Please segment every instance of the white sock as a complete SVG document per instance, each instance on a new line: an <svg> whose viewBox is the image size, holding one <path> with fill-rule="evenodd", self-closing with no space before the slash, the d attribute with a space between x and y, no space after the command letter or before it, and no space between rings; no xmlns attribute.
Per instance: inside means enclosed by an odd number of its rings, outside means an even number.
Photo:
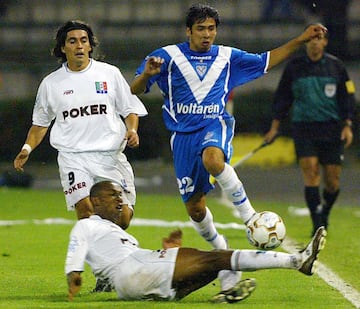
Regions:
<svg viewBox="0 0 360 309"><path fill-rule="evenodd" d="M193 224L198 233L216 249L228 249L228 245L226 240L223 235L218 234L215 226L213 221L213 217L211 212L206 206L206 214L204 218L201 222L196 222L190 218L190 220ZM220 283L222 291L227 290L235 286L237 282L241 279L241 272L237 271L223 270L219 272L218 276Z"/></svg>
<svg viewBox="0 0 360 309"><path fill-rule="evenodd" d="M218 175L215 178L218 183L226 195L236 208L239 212L240 216L245 223L251 218L256 211L255 211L250 202L246 194L244 187L242 183L239 179L233 167L226 163L225 164L224 170Z"/></svg>
<svg viewBox="0 0 360 309"><path fill-rule="evenodd" d="M218 234L218 233L215 226L213 221L213 217L211 212L206 206L206 214L204 218L201 222L198 222L194 221L190 216L190 220L199 234L216 249L227 249L227 243L223 235Z"/></svg>
<svg viewBox="0 0 360 309"><path fill-rule="evenodd" d="M245 271L254 271L260 269L283 268L293 269L297 269L300 267L301 259L298 255L285 253L281 252L271 251L247 250L235 250L231 257L231 266L232 270Z"/></svg>

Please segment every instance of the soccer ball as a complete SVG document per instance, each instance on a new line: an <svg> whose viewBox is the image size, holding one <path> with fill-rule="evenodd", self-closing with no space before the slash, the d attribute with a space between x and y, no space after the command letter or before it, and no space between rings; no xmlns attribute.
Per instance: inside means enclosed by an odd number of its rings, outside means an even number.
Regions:
<svg viewBox="0 0 360 309"><path fill-rule="evenodd" d="M284 222L281 217L277 214L273 212L269 211L264 211L255 214L250 220L247 225L246 230L247 237L250 244L260 249L267 250L271 250L277 248L281 244L284 239L286 235L286 230Z"/></svg>

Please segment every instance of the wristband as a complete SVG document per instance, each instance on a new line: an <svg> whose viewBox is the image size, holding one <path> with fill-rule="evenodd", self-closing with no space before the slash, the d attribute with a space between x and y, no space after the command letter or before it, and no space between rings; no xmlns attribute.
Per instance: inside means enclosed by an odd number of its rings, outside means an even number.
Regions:
<svg viewBox="0 0 360 309"><path fill-rule="evenodd" d="M26 150L28 153L29 155L31 153L32 149L30 145L28 144L24 144L21 150Z"/></svg>

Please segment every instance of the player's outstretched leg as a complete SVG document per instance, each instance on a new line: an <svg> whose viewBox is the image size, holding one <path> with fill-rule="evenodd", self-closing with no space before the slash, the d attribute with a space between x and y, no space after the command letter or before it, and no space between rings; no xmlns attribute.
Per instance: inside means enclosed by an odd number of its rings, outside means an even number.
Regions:
<svg viewBox="0 0 360 309"><path fill-rule="evenodd" d="M211 301L214 303L232 303L240 301L245 299L255 290L256 286L256 281L253 277L249 279L245 279L240 281L232 288L228 290L224 291L222 291L214 296Z"/></svg>
<svg viewBox="0 0 360 309"><path fill-rule="evenodd" d="M197 232L208 242L211 244L214 249L228 249L228 244L227 240L224 235L219 234L214 224L213 217L210 209L206 207L206 214L204 218L201 222L194 221L191 217L189 218ZM218 276L220 283L222 291L226 291L236 286L240 282L241 278L241 272L237 271L225 270L221 270ZM221 292L219 294L215 295L212 301L218 300L215 302L224 302L222 297L223 293Z"/></svg>
<svg viewBox="0 0 360 309"><path fill-rule="evenodd" d="M309 243L304 249L299 252L301 256L302 260L301 266L299 267L299 271L309 276L313 274L316 268L316 262L319 252L324 248L326 240L325 238L326 236L326 231L324 226L320 226L316 231L312 239Z"/></svg>

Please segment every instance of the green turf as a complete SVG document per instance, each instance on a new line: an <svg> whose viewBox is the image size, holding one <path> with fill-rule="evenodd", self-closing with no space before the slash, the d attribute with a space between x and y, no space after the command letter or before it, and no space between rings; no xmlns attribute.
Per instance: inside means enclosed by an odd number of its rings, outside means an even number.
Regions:
<svg viewBox="0 0 360 309"><path fill-rule="evenodd" d="M71 304L67 300L67 288L64 273L64 262L71 225L38 225L32 222L36 219L55 218L59 217L75 220L75 213L65 211L64 197L60 191L43 191L12 189L4 189L0 190L0 220L28 220L27 224L7 226L0 226L0 308L144 308L144 302L131 302L117 301L115 293L90 293L96 283L89 268L85 270L82 291ZM243 278L251 276L257 279L258 287L250 298L237 305L250 308L352 308L351 304L338 292L329 286L317 276L308 277L292 270L267 270L244 274ZM360 291L360 257L359 226L359 209L348 207L335 207L331 219L331 226L326 248L320 255L320 261L330 268L356 289ZM184 207L179 197L154 195L139 195L136 207L136 217L168 220L188 221ZM252 201L257 210L272 210L279 213L286 222L287 236L300 243L305 243L309 240L310 226L308 217L291 217L287 211L289 205L264 201ZM212 308L216 306L208 302L209 298L220 290L218 282L213 283L194 293L179 302L146 302L146 308ZM154 249L160 248L161 238L173 229L168 227L147 227L133 226L128 229L140 242L143 247ZM208 205L212 211L216 221L221 223L240 222L232 216L232 209L219 204L216 199L210 199ZM221 230L229 240L231 247L251 249L242 230ZM207 249L211 248L196 233L192 228L183 228L183 245Z"/></svg>

